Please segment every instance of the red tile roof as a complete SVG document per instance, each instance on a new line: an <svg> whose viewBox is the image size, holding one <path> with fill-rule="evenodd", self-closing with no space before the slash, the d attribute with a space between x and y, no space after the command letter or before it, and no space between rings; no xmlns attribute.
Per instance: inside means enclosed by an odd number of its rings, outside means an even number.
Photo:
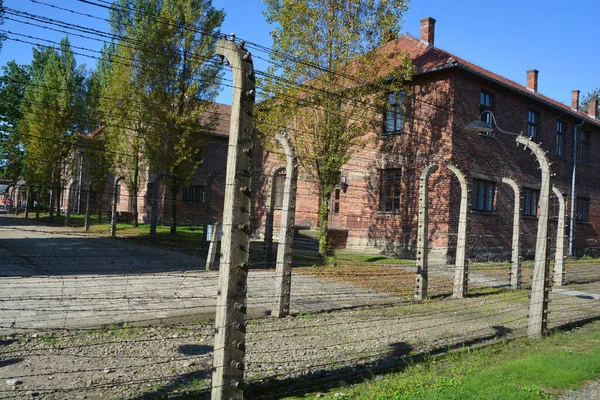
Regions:
<svg viewBox="0 0 600 400"><path fill-rule="evenodd" d="M431 47L417 39L409 35L404 35L399 38L391 41L384 45L383 49L392 53L397 52L408 52L414 65L417 67L417 74L427 73L442 69L455 67L464 69L468 71L484 78L495 82L529 97L537 100L566 113L584 120L597 126L600 126L600 121L592 118L586 114L574 111L571 107L539 93L534 93L522 85L463 59L439 48Z"/></svg>

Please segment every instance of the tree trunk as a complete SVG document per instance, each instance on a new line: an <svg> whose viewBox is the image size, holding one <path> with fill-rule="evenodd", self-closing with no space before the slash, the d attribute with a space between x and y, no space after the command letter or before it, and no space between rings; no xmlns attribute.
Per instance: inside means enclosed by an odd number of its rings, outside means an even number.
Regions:
<svg viewBox="0 0 600 400"><path fill-rule="evenodd" d="M319 254L324 257L328 254L329 250L329 246L327 234L328 230L328 224L329 208L331 195L333 190L330 188L325 188L320 195L320 201L318 219L318 230L319 250Z"/></svg>

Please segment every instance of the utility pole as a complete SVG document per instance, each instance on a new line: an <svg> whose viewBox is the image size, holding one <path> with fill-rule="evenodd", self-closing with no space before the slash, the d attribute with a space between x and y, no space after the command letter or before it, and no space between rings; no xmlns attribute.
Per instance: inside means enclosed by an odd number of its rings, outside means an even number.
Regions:
<svg viewBox="0 0 600 400"><path fill-rule="evenodd" d="M286 174L281 214L281 223L278 246L275 278L276 280L275 285L276 289L275 298L276 303L272 314L278 317L283 317L289 314L290 305L292 262L292 246L294 234L293 226L295 219L295 211L297 184L298 168L295 152L289 138L286 134L278 134L277 139L283 148L286 158Z"/></svg>
<svg viewBox="0 0 600 400"><path fill-rule="evenodd" d="M251 55L244 47L244 42L236 45L232 34L231 40L221 39L216 42L216 53L226 58L232 67L234 81L226 177L226 185L223 218L222 256L219 271L219 285L217 297L212 385L212 400L234 400L243 399L242 383L244 372L248 264L250 227L249 223L252 165L252 143L253 115L255 92L255 77Z"/></svg>

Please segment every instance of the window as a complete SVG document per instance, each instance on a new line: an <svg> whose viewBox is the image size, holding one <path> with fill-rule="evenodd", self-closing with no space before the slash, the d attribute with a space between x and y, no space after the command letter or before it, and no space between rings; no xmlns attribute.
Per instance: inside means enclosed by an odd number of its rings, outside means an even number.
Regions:
<svg viewBox="0 0 600 400"><path fill-rule="evenodd" d="M182 198L183 202L194 203L201 203L203 200L203 186L193 185L189 187L184 189L183 190L183 194Z"/></svg>
<svg viewBox="0 0 600 400"><path fill-rule="evenodd" d="M560 217L559 216L560 208L560 203L558 198L555 194L553 197L552 195L551 212L551 217L556 218Z"/></svg>
<svg viewBox="0 0 600 400"><path fill-rule="evenodd" d="M400 211L400 195L401 173L401 169L385 169L381 171L380 183L381 181L380 200L380 211Z"/></svg>
<svg viewBox="0 0 600 400"><path fill-rule="evenodd" d="M493 182L475 179L473 182L472 195L472 211L482 211L491 212L493 211L494 203L495 183Z"/></svg>
<svg viewBox="0 0 600 400"><path fill-rule="evenodd" d="M579 157L579 161L584 162L584 163L588 161L588 149L589 145L588 140L589 136L587 132L585 131L581 131L580 136L580 146Z"/></svg>
<svg viewBox="0 0 600 400"><path fill-rule="evenodd" d="M522 191L522 214L528 216L537 216L537 211L539 195L539 191L534 189L524 188Z"/></svg>
<svg viewBox="0 0 600 400"><path fill-rule="evenodd" d="M528 134L531 138L533 140L537 140L538 136L538 134L539 116L537 112L533 111L529 110L531 111L528 111Z"/></svg>
<svg viewBox="0 0 600 400"><path fill-rule="evenodd" d="M121 190L121 185L119 184L118 186L117 184L115 188L116 204L120 204Z"/></svg>
<svg viewBox="0 0 600 400"><path fill-rule="evenodd" d="M404 108L403 104L405 99L405 92L401 92L397 93L392 93L388 94L387 103L388 101L388 108L386 114L385 134L402 132L404 125Z"/></svg>
<svg viewBox="0 0 600 400"><path fill-rule="evenodd" d="M577 209L576 216L576 221L581 222L589 222L589 199L585 198L579 198L578 196L576 205Z"/></svg>
<svg viewBox="0 0 600 400"><path fill-rule="evenodd" d="M273 181L274 189L273 187L274 205L274 209L281 209L283 205L283 201L285 182L286 177L285 173L279 173L278 175L274 176Z"/></svg>
<svg viewBox="0 0 600 400"><path fill-rule="evenodd" d="M564 156L564 124L561 122L557 122L556 125L556 155L560 156Z"/></svg>
<svg viewBox="0 0 600 400"><path fill-rule="evenodd" d="M492 111L493 101L492 95L483 91L480 94L480 110L481 120L487 123L488 126L492 127L492 115L490 112ZM492 132L480 132L485 135L492 136ZM486 111L491 111L484 114L482 114Z"/></svg>
<svg viewBox="0 0 600 400"><path fill-rule="evenodd" d="M330 204L332 209L331 211L335 214L339 214L340 208L340 199L341 189L336 187L333 194L331 203Z"/></svg>

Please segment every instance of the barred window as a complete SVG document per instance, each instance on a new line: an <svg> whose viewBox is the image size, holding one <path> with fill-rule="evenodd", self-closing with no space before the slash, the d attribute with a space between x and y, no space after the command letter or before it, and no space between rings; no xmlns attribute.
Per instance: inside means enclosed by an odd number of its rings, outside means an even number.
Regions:
<svg viewBox="0 0 600 400"><path fill-rule="evenodd" d="M492 127L492 115L491 113L493 106L493 99L492 95L486 92L481 91L480 96L480 110L481 120L487 123L488 127ZM482 132L481 133L489 136L493 136L492 132ZM490 112L484 112L489 110Z"/></svg>
<svg viewBox="0 0 600 400"><path fill-rule="evenodd" d="M522 190L522 214L528 216L537 216L537 212L539 195L539 191L534 189L526 188Z"/></svg>
<svg viewBox="0 0 600 400"><path fill-rule="evenodd" d="M404 127L404 109L405 93L406 92L402 91L397 93L389 93L387 100L388 104L388 108L386 114L386 122L384 130L386 134L402 132Z"/></svg>
<svg viewBox="0 0 600 400"><path fill-rule="evenodd" d="M492 212L494 207L494 203L495 183L488 181L475 179L473 183L472 194L472 210L477 211L481 211Z"/></svg>
<svg viewBox="0 0 600 400"><path fill-rule="evenodd" d="M562 122L558 121L556 124L556 155L560 156L564 156L564 125Z"/></svg>
<svg viewBox="0 0 600 400"><path fill-rule="evenodd" d="M183 202L194 203L201 203L203 200L203 186L195 185L190 186L190 187L183 189L183 194L182 198Z"/></svg>
<svg viewBox="0 0 600 400"><path fill-rule="evenodd" d="M588 161L588 157L589 137L588 133L585 131L581 131L580 136L580 144L579 161L584 162L584 163Z"/></svg>
<svg viewBox="0 0 600 400"><path fill-rule="evenodd" d="M576 221L581 222L589 222L589 199L585 198L577 198L577 202L576 204L577 210L576 217Z"/></svg>
<svg viewBox="0 0 600 400"><path fill-rule="evenodd" d="M380 211L400 211L400 200L401 178L401 169L382 169L380 177L381 186L380 191Z"/></svg>
<svg viewBox="0 0 600 400"><path fill-rule="evenodd" d="M537 140L538 136L539 116L538 112L533 111L529 110L531 111L528 111L528 132L529 138L530 136L532 140Z"/></svg>

